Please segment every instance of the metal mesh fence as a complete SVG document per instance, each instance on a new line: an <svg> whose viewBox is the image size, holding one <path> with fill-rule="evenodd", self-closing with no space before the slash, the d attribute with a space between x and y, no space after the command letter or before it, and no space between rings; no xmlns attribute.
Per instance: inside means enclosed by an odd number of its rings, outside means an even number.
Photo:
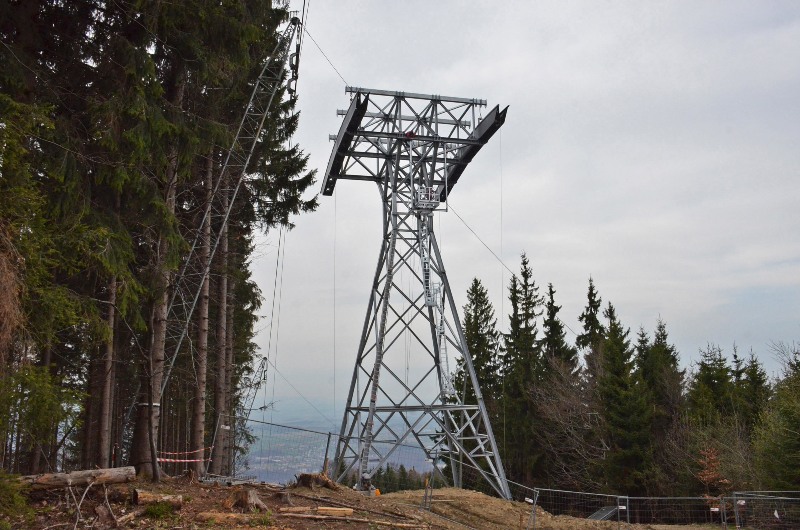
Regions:
<svg viewBox="0 0 800 530"><path fill-rule="evenodd" d="M730 500L732 504L734 521L737 528L748 529L759 529L763 528L776 529L795 529L800 528L800 492L794 491L752 491L748 492L735 492Z"/></svg>
<svg viewBox="0 0 800 530"><path fill-rule="evenodd" d="M634 525L674 525L704 528L720 527L747 530L779 530L800 529L800 492L784 491L758 491L738 492L722 497L632 497L542 488L532 488L509 480L510 491L513 500L526 501L531 505L530 517L526 529L547 529L550 516L569 516L579 518L615 522L617 528L628 528ZM463 472L464 487L490 494L494 494L485 484L481 484L478 470L465 465Z"/></svg>
<svg viewBox="0 0 800 530"><path fill-rule="evenodd" d="M731 507L729 500L721 498L685 497L629 497L626 522L639 524L682 525L724 525L728 521L729 511Z"/></svg>

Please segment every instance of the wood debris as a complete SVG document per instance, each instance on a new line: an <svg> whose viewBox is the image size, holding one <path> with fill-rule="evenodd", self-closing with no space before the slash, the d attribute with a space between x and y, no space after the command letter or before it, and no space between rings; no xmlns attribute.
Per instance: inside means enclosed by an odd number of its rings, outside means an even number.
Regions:
<svg viewBox="0 0 800 530"><path fill-rule="evenodd" d="M181 509L183 502L183 495L170 495L151 492L136 488L133 492L133 503L141 506L159 503L165 503L177 509Z"/></svg>
<svg viewBox="0 0 800 530"><path fill-rule="evenodd" d="M312 489L322 486L335 491L339 489L339 485L322 473L317 473L309 474L305 473L297 476L297 486L302 487L306 487Z"/></svg>
<svg viewBox="0 0 800 530"><path fill-rule="evenodd" d="M98 469L75 471L67 473L52 473L23 476L18 479L22 482L28 484L32 491L56 488L105 484L124 483L135 480L136 474L134 466Z"/></svg>

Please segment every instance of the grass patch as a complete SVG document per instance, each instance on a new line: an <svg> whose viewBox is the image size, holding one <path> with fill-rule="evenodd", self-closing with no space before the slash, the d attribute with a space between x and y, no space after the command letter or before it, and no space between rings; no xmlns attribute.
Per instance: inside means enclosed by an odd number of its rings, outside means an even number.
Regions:
<svg viewBox="0 0 800 530"><path fill-rule="evenodd" d="M251 520L253 525L258 526L263 526L268 527L273 524L271 512L267 512L259 516L255 517Z"/></svg>
<svg viewBox="0 0 800 530"><path fill-rule="evenodd" d="M0 470L0 517L14 518L21 517L29 517L33 515L33 511L28 505L27 499L24 494L26 490L26 486L19 482L16 476L6 474ZM1 526L4 523L0 522ZM4 527L0 526L0 529Z"/></svg>
<svg viewBox="0 0 800 530"><path fill-rule="evenodd" d="M156 502L158 503L151 504L146 507L144 513L145 516L154 519L164 519L168 518L172 516L174 512L173 506L166 502Z"/></svg>

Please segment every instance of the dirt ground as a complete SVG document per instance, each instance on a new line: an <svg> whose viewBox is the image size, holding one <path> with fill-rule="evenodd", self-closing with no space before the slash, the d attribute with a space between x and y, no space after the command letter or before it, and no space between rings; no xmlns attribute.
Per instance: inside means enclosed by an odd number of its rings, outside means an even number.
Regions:
<svg viewBox="0 0 800 530"><path fill-rule="evenodd" d="M448 489L434 490L430 511L420 508L423 498L423 491L406 491L374 497L368 497L344 487L334 490L322 487L306 488L279 488L267 485L222 486L197 483L184 479L172 479L159 484L139 483L109 486L105 494L102 487L92 487L81 504L81 520L76 524L75 502L63 489L31 494L31 505L35 512L34 519L10 521L12 528L28 528L40 530L62 528L83 528L200 529L204 528L233 529L271 528L277 530L335 529L364 530L403 528L460 530L466 528L485 530L525 529L531 514L531 506L520 502L506 501L468 490ZM201 519L201 513L216 513L223 517L244 511L231 506L234 493L245 488L252 488L269 509L269 513L239 516L241 521L208 522ZM617 530L617 522L603 522L553 515L537 510L537 528L547 530ZM165 495L182 495L184 502L179 510L159 516L144 512L144 508L132 504L132 492L134 488ZM352 508L354 514L340 519L317 515L315 509L324 506ZM631 525L633 530L698 530L699 527L657 526ZM84 490L75 488L75 498L79 500ZM301 513L287 513L289 509L301 512L304 506L310 509ZM128 519L119 526L115 526L115 519Z"/></svg>

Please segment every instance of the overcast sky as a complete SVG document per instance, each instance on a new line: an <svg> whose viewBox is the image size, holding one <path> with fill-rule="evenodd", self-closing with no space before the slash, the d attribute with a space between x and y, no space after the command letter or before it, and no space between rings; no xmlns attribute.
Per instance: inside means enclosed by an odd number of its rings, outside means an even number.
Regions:
<svg viewBox="0 0 800 530"><path fill-rule="evenodd" d="M780 370L769 344L800 339L800 3L765 1L735 2L577 2L333 1L311 0L307 30L350 86L480 98L509 108L506 124L469 166L450 197L451 207L514 272L519 269L519 253L526 251L542 293L552 281L564 323L577 332L591 275L604 302L612 301L633 339L642 325L650 334L661 317L687 368L709 343L758 355L772 375ZM270 232L263 240L253 271L265 297L258 342L286 379L271 370L266 400L277 400L272 420L286 423L307 416L339 425L380 245L380 200L373 183L340 181L333 197L321 197L318 211L294 219L297 227L286 235L282 293L269 340L278 235ZM300 69L299 92L300 127L295 139L310 156L310 168L318 168L317 194L340 122L335 111L349 106L344 83L312 41L306 37ZM461 308L470 279L477 276L489 290L501 329L506 329L508 272L451 211L435 221L452 288ZM320 411L307 404L286 380Z"/></svg>

